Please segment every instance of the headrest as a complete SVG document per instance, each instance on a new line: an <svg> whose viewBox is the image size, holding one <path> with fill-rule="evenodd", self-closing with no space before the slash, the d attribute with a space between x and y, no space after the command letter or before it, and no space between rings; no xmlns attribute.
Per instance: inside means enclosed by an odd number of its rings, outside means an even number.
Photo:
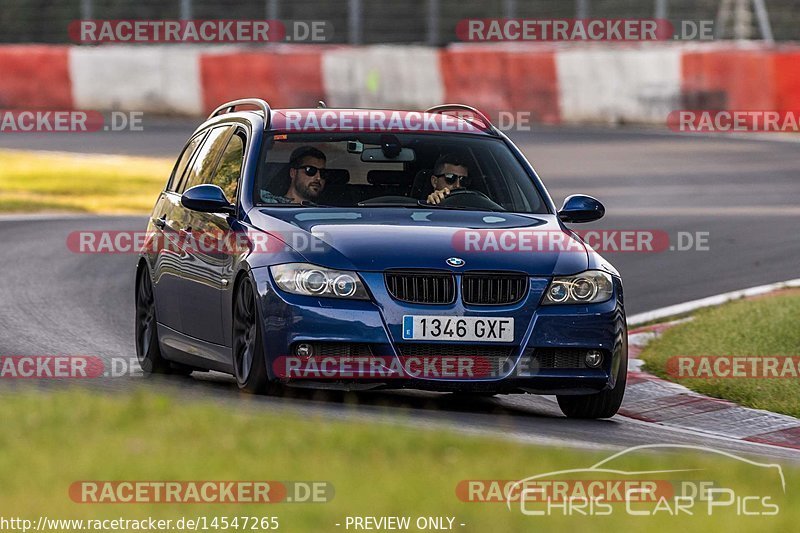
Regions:
<svg viewBox="0 0 800 533"><path fill-rule="evenodd" d="M350 175L349 170L345 169L326 169L327 173L327 181L326 185L344 185L348 183L350 179Z"/></svg>
<svg viewBox="0 0 800 533"><path fill-rule="evenodd" d="M433 189L431 182L432 169L423 169L418 171L414 179L411 193L411 197L419 199L424 199Z"/></svg>

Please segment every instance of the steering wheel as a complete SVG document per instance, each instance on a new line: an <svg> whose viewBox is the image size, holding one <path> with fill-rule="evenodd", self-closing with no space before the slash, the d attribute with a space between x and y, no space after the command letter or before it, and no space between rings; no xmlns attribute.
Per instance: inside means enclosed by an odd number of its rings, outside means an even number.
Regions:
<svg viewBox="0 0 800 533"><path fill-rule="evenodd" d="M477 190L461 188L453 190L441 200L440 205L447 207L470 207L497 210L505 210L504 208L490 199L487 195L482 192Z"/></svg>

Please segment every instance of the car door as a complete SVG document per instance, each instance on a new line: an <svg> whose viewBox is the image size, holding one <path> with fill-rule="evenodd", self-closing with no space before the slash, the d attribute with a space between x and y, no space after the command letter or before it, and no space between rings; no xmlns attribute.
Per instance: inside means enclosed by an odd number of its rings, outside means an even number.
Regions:
<svg viewBox="0 0 800 533"><path fill-rule="evenodd" d="M165 244L171 242L177 242L178 229L174 226L180 204L180 189L187 170L197 154L207 131L202 131L191 138L187 143L176 164L165 189L160 196L153 210L148 230L159 245L151 248L156 312L159 323L177 331L181 330L179 299L181 282L180 269L180 252L176 247Z"/></svg>
<svg viewBox="0 0 800 533"><path fill-rule="evenodd" d="M182 205L181 196L185 190L202 182L203 178L212 172L225 141L231 130L231 126L225 125L208 129L204 134L202 140L182 177L168 196L167 214L164 218L165 234L173 239L166 244L165 261L170 261L170 270L175 272L170 282L167 297L172 302L166 302L162 305L174 308L178 317L176 331L187 334L182 318L182 302L187 298L192 298L192 285L187 278L187 262L191 260L186 251L185 242L187 234L191 232L191 223L192 212Z"/></svg>
<svg viewBox="0 0 800 533"><path fill-rule="evenodd" d="M181 311L182 322L185 333L203 341L222 346L228 344L223 325L221 302L222 292L227 289L234 258L233 251L225 246L225 238L230 235L233 217L225 214L193 212L191 216L191 227L197 246L187 250L184 266L184 277L190 286L189 293L192 297L182 300ZM203 183L218 185L232 204L237 204L238 188L246 149L247 137L244 128L237 127L225 138L225 144L213 171L203 179Z"/></svg>

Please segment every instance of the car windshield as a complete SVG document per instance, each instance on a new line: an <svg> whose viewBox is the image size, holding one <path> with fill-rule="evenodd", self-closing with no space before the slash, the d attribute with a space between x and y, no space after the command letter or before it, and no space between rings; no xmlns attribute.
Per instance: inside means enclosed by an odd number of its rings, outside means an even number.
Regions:
<svg viewBox="0 0 800 533"><path fill-rule="evenodd" d="M356 133L316 134L290 134L274 134L265 139L265 148L253 192L254 205L274 207L344 207L359 208L418 207L422 205L444 209L452 209L547 214L548 208L535 184L522 165L501 139L473 135Z"/></svg>

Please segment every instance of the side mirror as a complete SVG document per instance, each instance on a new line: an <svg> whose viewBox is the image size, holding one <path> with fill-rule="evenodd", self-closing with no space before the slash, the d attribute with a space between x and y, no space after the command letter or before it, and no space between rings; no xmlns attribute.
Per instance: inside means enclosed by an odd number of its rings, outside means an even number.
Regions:
<svg viewBox="0 0 800 533"><path fill-rule="evenodd" d="M601 202L591 196L583 195L572 195L567 197L558 213L559 219L564 222L581 223L594 221L603 217L605 213L605 208Z"/></svg>
<svg viewBox="0 0 800 533"><path fill-rule="evenodd" d="M190 210L209 213L235 214L235 206L230 204L221 188L217 185L205 184L201 184L190 188L184 192L181 198L181 204Z"/></svg>

